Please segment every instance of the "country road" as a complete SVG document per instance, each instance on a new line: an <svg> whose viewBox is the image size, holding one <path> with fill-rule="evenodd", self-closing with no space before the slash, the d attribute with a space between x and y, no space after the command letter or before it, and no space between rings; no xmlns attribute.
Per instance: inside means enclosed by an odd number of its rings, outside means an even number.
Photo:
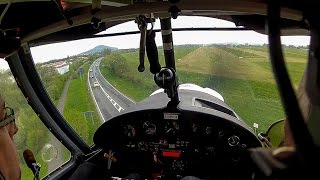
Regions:
<svg viewBox="0 0 320 180"><path fill-rule="evenodd" d="M48 173L50 173L65 163L65 162L62 157L63 151L62 153L63 146L61 142L52 134L50 132L50 143L48 143L54 146L57 152L57 155L53 161L48 162ZM63 114L65 105L66 98L69 87L71 80L72 79L68 79L64 87L61 97L57 106L57 108L61 114Z"/></svg>

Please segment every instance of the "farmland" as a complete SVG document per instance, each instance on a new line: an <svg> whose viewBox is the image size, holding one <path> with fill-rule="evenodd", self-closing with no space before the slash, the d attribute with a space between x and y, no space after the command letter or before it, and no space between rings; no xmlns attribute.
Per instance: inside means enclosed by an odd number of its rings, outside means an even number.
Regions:
<svg viewBox="0 0 320 180"><path fill-rule="evenodd" d="M258 131L265 131L271 123L283 118L284 114L268 57L269 57L268 51L266 46L234 46L222 45L196 46L180 46L175 49L176 66L180 84L185 83L193 83L204 87L208 87L213 89L220 93L224 98L226 103L234 109L246 123L250 126L254 123L258 123L259 127ZM121 59L122 68L126 68L126 73L118 73L110 71L110 60L115 58L113 54L106 56L105 60L101 63L101 70L105 77L121 91L133 99L137 101L141 100L149 95L158 88L153 81L153 75L149 72L147 66L145 72L141 73L137 72L138 62L138 51L124 52L119 51L116 56ZM295 88L297 88L302 76L307 55L307 50L293 47L284 47L285 58L291 80ZM164 66L164 61L162 49L159 49L159 57L161 65Z"/></svg>

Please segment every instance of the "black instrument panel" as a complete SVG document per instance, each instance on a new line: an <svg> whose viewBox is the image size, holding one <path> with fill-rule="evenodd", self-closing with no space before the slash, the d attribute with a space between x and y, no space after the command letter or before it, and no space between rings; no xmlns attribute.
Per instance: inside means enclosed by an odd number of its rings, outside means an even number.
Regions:
<svg viewBox="0 0 320 180"><path fill-rule="evenodd" d="M126 114L113 118L101 126L97 131L94 137L95 144L101 147L106 151L112 150L118 155L120 160L115 168L128 169L128 171L137 171L140 173L150 175L156 172L168 176L180 176L191 175L203 178L231 178L228 176L243 174L250 176L247 165L246 153L248 148L261 146L260 142L252 132L231 120L218 117L209 114L186 111L181 111L173 113L168 113L161 110L146 110ZM245 163L246 169L242 171ZM231 170L238 173L230 173Z"/></svg>

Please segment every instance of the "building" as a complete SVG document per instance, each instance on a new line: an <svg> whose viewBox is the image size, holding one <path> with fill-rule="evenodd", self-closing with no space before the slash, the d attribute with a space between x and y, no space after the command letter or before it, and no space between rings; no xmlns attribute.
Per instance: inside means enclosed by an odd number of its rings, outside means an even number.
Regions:
<svg viewBox="0 0 320 180"><path fill-rule="evenodd" d="M55 68L60 75L64 74L69 71L69 64L68 64L64 61L59 61L61 62L57 62L51 65L51 66Z"/></svg>

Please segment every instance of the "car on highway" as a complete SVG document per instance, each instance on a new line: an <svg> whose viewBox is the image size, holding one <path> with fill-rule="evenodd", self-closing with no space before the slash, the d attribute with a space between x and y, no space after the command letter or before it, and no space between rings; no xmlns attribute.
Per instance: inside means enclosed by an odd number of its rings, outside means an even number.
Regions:
<svg viewBox="0 0 320 180"><path fill-rule="evenodd" d="M95 87L99 87L100 85L96 80L93 85Z"/></svg>

